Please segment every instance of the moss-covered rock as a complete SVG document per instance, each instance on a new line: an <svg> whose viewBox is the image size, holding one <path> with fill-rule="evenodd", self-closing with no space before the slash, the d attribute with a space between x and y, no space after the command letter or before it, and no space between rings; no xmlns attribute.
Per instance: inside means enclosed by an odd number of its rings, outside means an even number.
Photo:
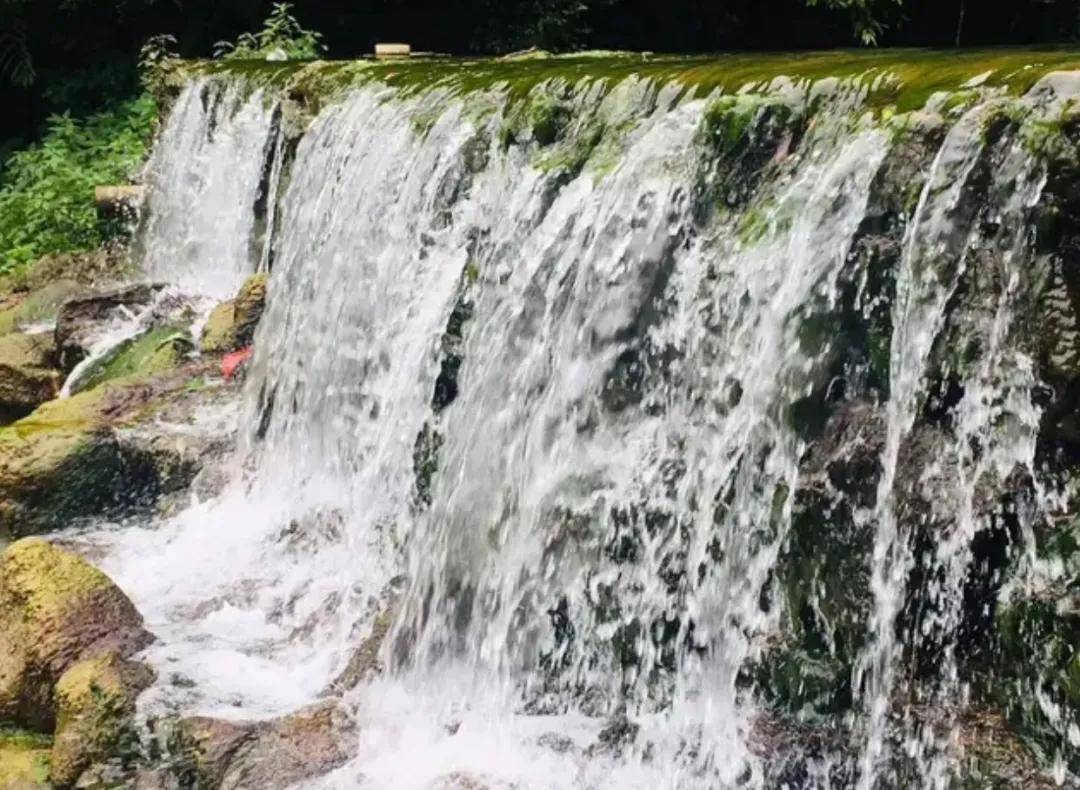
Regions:
<svg viewBox="0 0 1080 790"><path fill-rule="evenodd" d="M0 336L0 416L6 415L9 419L24 416L43 403L57 396L62 383L61 373L55 366L55 349L51 334L25 334L16 332Z"/></svg>
<svg viewBox="0 0 1080 790"><path fill-rule="evenodd" d="M60 678L55 688L56 726L51 754L50 780L59 788L71 787L89 767L99 761L124 758L138 753L138 741L133 722L137 695L153 682L153 672L143 664L125 660L115 652L81 661L68 669Z"/></svg>
<svg viewBox="0 0 1080 790"><path fill-rule="evenodd" d="M53 694L58 681L73 666L83 660L112 653L126 658L144 647L153 639L142 626L142 619L132 603L107 576L78 557L40 539L26 539L10 545L0 557L0 632L6 637L0 641L0 719L42 732L51 732L57 719L57 701Z"/></svg>
<svg viewBox="0 0 1080 790"><path fill-rule="evenodd" d="M118 478L128 471L105 419L114 391L102 389L66 399L49 402L27 417L0 431L0 532L16 536L30 534L60 525L66 519L98 510L114 501L119 487L137 485L135 478L124 482Z"/></svg>
<svg viewBox="0 0 1080 790"><path fill-rule="evenodd" d="M191 387L203 371L199 366L188 366L149 378L135 377L113 381L71 397L48 402L28 416L0 430L0 535L19 537L60 528L75 518L152 505L162 496L188 484L197 470L201 445L195 441L155 441L149 427L159 415L173 410L184 411L201 403L204 389Z"/></svg>
<svg viewBox="0 0 1080 790"><path fill-rule="evenodd" d="M242 286L235 299L220 304L211 313L204 328L201 343L202 350L206 353L225 353L251 345L259 321L265 307L268 277L266 274L258 274L248 279Z"/></svg>
<svg viewBox="0 0 1080 790"><path fill-rule="evenodd" d="M64 372L69 372L86 357L93 339L99 332L103 324L124 311L144 309L152 303L163 286L151 284L137 284L108 289L65 301L57 316L55 334L59 365Z"/></svg>
<svg viewBox="0 0 1080 790"><path fill-rule="evenodd" d="M50 787L48 780L51 738L38 734L0 727L0 788L7 790L46 790Z"/></svg>
<svg viewBox="0 0 1080 790"><path fill-rule="evenodd" d="M87 287L72 280L60 279L49 283L29 293L12 298L9 305L0 310L0 334L16 331L26 327L54 321L62 305L68 300L84 294Z"/></svg>
<svg viewBox="0 0 1080 790"><path fill-rule="evenodd" d="M165 372L180 365L194 346L185 325L171 325L154 328L117 346L115 350L92 366L74 383L73 391L80 392L94 388L105 382L132 376L148 376Z"/></svg>
<svg viewBox="0 0 1080 790"><path fill-rule="evenodd" d="M0 277L0 294L6 295L31 293L45 288L60 281L74 282L83 287L92 286L107 286L134 274L134 268L124 248L106 246L92 250L50 254L41 258L28 268Z"/></svg>

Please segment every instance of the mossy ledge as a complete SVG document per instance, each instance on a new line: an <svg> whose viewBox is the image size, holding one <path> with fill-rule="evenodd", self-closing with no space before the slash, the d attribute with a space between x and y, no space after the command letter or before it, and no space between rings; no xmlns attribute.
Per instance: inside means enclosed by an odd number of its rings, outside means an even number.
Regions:
<svg viewBox="0 0 1080 790"><path fill-rule="evenodd" d="M167 82L178 86L186 78L201 75L224 75L242 78L255 89L281 90L314 112L361 84L381 83L407 95L435 88L457 95L488 91L505 92L511 100L526 97L535 86L554 81L599 83L609 88L631 77L677 87L683 96L703 97L718 92L763 91L780 79L809 84L836 79L860 89L869 107L903 112L922 108L933 94L975 87L1000 90L1015 95L1023 93L1049 72L1080 70L1080 50L1001 48L959 51L906 49L796 53L678 56L607 52L519 59L416 58L408 61L176 61Z"/></svg>

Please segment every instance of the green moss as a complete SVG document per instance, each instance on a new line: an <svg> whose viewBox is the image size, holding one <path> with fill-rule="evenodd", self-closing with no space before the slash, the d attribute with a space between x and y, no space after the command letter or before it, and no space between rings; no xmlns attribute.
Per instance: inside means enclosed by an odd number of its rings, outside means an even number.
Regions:
<svg viewBox="0 0 1080 790"><path fill-rule="evenodd" d="M107 576L75 555L61 550L46 541L33 537L10 544L0 559L2 565L5 590L19 600L25 612L24 618L46 623L53 620L58 612L75 600L86 597L91 592L113 586Z"/></svg>
<svg viewBox="0 0 1080 790"><path fill-rule="evenodd" d="M78 391L90 390L106 382L132 376L150 376L176 367L194 346L185 326L174 325L155 328L118 346L115 351L90 370L78 383Z"/></svg>
<svg viewBox="0 0 1080 790"><path fill-rule="evenodd" d="M6 725L0 725L0 750L46 750L51 748L52 742L51 736L10 727Z"/></svg>
<svg viewBox="0 0 1080 790"><path fill-rule="evenodd" d="M37 787L44 789L52 786L47 783L50 770L49 748L25 747L17 744L9 745L0 740L0 787L26 789Z"/></svg>
<svg viewBox="0 0 1080 790"><path fill-rule="evenodd" d="M377 82L397 89L400 95L412 95L439 87L452 96L488 91L504 93L515 103L528 99L535 87L554 82L569 86L596 85L604 92L631 76L679 86L684 96L706 96L716 91L731 95L743 89L761 93L780 76L805 85L836 77L853 89L866 92L869 106L905 112L923 107L935 93L954 93L975 77L989 73L980 87L1003 89L1014 95L1022 93L1049 71L1080 68L1080 54L1067 49L1006 49L950 51L902 49L678 57L604 53L551 58L507 60L495 59L418 58L402 61L290 62L234 61L179 64L188 73L205 73L240 77L253 87L284 88L307 108L315 110L338 99L357 86ZM537 121L558 120L533 117Z"/></svg>

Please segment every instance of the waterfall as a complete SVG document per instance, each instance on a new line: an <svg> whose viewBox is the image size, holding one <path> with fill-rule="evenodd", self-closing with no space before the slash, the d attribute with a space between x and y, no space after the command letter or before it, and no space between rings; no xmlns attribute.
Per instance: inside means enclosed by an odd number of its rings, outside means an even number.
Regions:
<svg viewBox="0 0 1080 790"><path fill-rule="evenodd" d="M1024 134L1053 112L1044 102L990 95L897 119L869 111L864 83L776 81L739 94L686 90L678 83L646 78L541 82L519 96L501 86L462 93L444 85L406 92L371 79L318 111L298 141L286 139L280 98L229 79L197 77L180 93L149 164L150 200L142 241L147 274L188 293L228 299L249 272L270 269L269 297L244 390L238 442L223 491L169 515L99 531L106 569L133 598L159 641L145 653L160 677L140 703L144 716L198 714L238 720L285 715L332 692L362 643L385 629L376 672L342 698L357 726L357 756L311 788L431 788L459 773L488 788L947 788L962 768L964 744L954 732L973 696L962 646L969 588L983 569L974 543L1009 528L1030 536L1038 520L1061 507L1036 456L1043 416L1038 356L1022 330L1041 282L1033 227L1047 187L1047 168ZM845 713L775 703L782 681L802 695L816 671ZM850 579L802 571L838 541L852 547ZM842 419L856 412L878 419L880 441L861 451ZM1031 489L1030 508L1005 514L1002 495ZM823 598L838 585L857 602L836 615ZM814 463L855 465L850 482ZM996 597L1005 560L985 583Z"/></svg>
<svg viewBox="0 0 1080 790"><path fill-rule="evenodd" d="M149 185L148 223L142 235L144 267L149 277L166 280L186 292L222 299L233 295L243 279L265 261L271 230L265 226L273 217L273 201L267 199L280 172L281 149L279 113L275 101L261 92L204 78L190 81L180 94L155 147L144 176Z"/></svg>

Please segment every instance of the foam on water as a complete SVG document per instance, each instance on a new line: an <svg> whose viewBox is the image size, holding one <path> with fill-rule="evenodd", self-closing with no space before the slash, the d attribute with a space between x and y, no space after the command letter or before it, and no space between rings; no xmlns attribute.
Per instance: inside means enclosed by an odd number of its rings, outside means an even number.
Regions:
<svg viewBox="0 0 1080 790"><path fill-rule="evenodd" d="M300 141L285 180L277 109L263 97L199 80L185 88L154 154L146 252L149 273L195 293L229 297L245 274L272 263L270 294L246 388L239 445L224 492L168 518L103 531L104 568L131 595L159 640L146 654L160 674L141 709L246 719L285 714L322 696L385 611L396 613L381 658L387 672L350 693L344 702L358 722L359 756L311 788L426 788L456 773L482 778L491 788L682 788L768 786L754 731L762 709L740 674L782 626L780 610L762 603L788 533L806 444L796 425L796 405L825 386L838 349L804 330L834 320L844 285L867 275L852 252L893 137L846 106L820 115L792 157L782 143L765 180L741 200L723 200L731 175L706 134L709 102L630 79L609 92L588 83L567 93L575 121L553 152L504 138L508 98L490 93L484 113L438 91L407 99L370 85L323 111ZM887 772L889 725L902 643L896 633L913 556L895 504L899 457L925 398L925 367L980 227L966 202L971 178L988 154L979 105L947 133L907 230L893 313L889 401L873 525L871 638L853 681L866 717L858 728L859 783L872 790ZM1004 285L986 325L989 341L967 375L951 451L961 472L949 495L954 530L939 547L938 619L926 628L947 656L937 700L947 706L964 698L952 653L971 538L981 528L975 485L991 472L1002 482L1018 464L1034 474L1034 373L1010 337L1012 307L1029 244L1023 228L1044 178L1017 142L997 164L990 196L1000 229L989 242L1001 256ZM923 786L945 788L953 765L949 746L912 724L904 736L918 755ZM808 767L807 787L829 787L833 756ZM632 744L603 731L620 720L638 729ZM281 202L259 194L287 183Z"/></svg>

